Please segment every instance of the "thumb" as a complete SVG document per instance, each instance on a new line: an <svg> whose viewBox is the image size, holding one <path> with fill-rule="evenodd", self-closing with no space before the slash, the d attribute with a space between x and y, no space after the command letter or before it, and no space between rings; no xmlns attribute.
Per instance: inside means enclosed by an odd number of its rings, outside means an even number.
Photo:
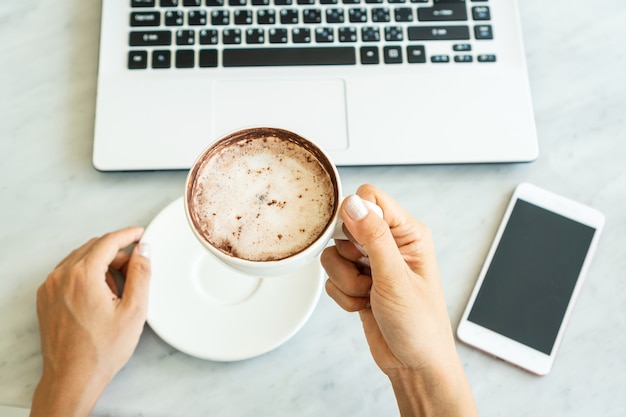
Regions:
<svg viewBox="0 0 626 417"><path fill-rule="evenodd" d="M342 207L342 216L345 226L353 237L363 248L369 258L373 278L379 280L396 275L405 264L388 224L379 216L370 210L364 202L362 198L355 194L347 197Z"/></svg>
<svg viewBox="0 0 626 417"><path fill-rule="evenodd" d="M129 260L122 299L122 303L128 307L132 306L141 310L143 314L147 314L147 309L149 285L151 275L150 248L147 242L140 242L134 249Z"/></svg>

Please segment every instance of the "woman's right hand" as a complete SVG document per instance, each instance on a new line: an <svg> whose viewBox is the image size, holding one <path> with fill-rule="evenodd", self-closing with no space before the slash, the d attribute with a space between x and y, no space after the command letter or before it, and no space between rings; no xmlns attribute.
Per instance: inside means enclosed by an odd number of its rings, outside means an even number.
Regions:
<svg viewBox="0 0 626 417"><path fill-rule="evenodd" d="M456 351L453 334L447 312L432 237L428 228L414 218L388 195L371 185L360 186L356 194L347 198L341 206L341 216L352 241L336 241L334 247L327 248L322 255L322 263L329 276L326 286L327 293L346 311L358 311L372 355L377 364L389 377L393 385L403 415L456 415L446 402L439 404L438 398L456 397L452 404L463 398L462 415L472 415L476 413L472 396ZM382 207L383 219L367 209L363 199ZM433 405L435 414L417 413L416 407L425 407L429 404ZM362 249L369 257L363 258Z"/></svg>

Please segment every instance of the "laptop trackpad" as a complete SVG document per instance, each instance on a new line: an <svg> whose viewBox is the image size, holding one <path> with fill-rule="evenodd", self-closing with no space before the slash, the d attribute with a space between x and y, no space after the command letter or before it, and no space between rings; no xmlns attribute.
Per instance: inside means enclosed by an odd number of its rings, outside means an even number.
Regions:
<svg viewBox="0 0 626 417"><path fill-rule="evenodd" d="M329 80L283 80L241 80L215 81L213 100L214 115L211 126L215 138L237 129L254 126L267 126L287 129L299 134L315 142L326 151L342 150L348 148L345 94L345 82L341 79Z"/></svg>

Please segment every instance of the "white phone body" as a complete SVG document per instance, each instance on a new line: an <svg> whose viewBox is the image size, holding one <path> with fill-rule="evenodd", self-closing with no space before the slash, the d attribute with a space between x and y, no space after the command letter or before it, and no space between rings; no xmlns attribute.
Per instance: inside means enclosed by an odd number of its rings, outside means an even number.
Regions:
<svg viewBox="0 0 626 417"><path fill-rule="evenodd" d="M491 246L457 330L458 338L465 343L538 375L546 375L551 370L568 321L581 288L604 224L604 215L597 210L530 184L522 183L516 187Z"/></svg>

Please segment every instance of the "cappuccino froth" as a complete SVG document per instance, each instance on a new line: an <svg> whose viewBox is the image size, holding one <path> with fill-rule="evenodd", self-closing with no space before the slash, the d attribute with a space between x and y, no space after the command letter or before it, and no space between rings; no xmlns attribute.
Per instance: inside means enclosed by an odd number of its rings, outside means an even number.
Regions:
<svg viewBox="0 0 626 417"><path fill-rule="evenodd" d="M197 230L211 245L232 256L253 261L266 261L283 259L300 252L316 241L330 223L337 203L333 184L330 175L312 152L287 139L270 135L261 137L249 137L232 142L211 151L198 165L188 198L192 220Z"/></svg>

